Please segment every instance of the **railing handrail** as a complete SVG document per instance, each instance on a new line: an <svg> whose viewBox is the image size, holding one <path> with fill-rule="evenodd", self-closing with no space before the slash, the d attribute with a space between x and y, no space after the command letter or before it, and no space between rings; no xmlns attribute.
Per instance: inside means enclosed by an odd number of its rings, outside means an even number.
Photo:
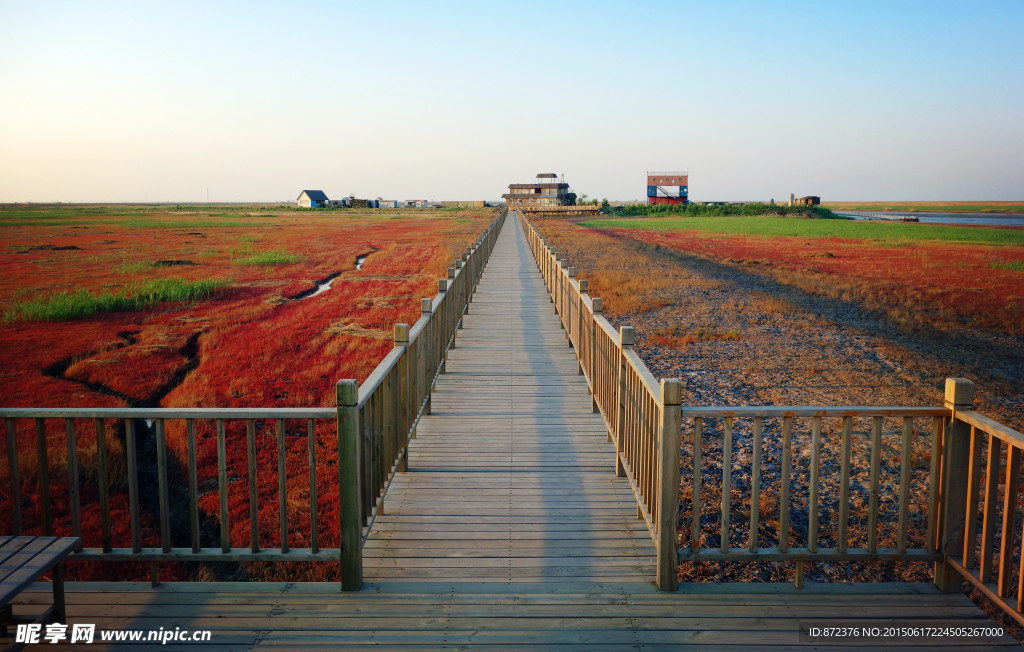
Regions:
<svg viewBox="0 0 1024 652"><path fill-rule="evenodd" d="M1024 449L1024 434L975 411L966 410L954 412L956 419L981 430L988 434L996 437L1003 441L1013 445L1016 448Z"/></svg>
<svg viewBox="0 0 1024 652"><path fill-rule="evenodd" d="M252 408L243 407L239 408L0 408L0 418L12 418L131 419L244 419L248 418L263 419L323 419L334 418L337 409L330 407L306 407Z"/></svg>
<svg viewBox="0 0 1024 652"><path fill-rule="evenodd" d="M685 406L681 408L683 418L706 417L729 417L746 418L758 416L768 418L791 417L893 417L914 416L947 417L951 414L949 408L930 406L783 406L766 405L764 406Z"/></svg>

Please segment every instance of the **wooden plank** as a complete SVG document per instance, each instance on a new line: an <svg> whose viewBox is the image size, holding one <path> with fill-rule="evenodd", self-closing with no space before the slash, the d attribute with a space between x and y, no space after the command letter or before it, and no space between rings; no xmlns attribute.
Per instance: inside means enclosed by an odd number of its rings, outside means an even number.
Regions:
<svg viewBox="0 0 1024 652"><path fill-rule="evenodd" d="M875 416L872 425L870 464L869 497L868 530L867 534L868 540L867 546L868 550L873 552L877 548L880 465L882 417Z"/></svg>
<svg viewBox="0 0 1024 652"><path fill-rule="evenodd" d="M990 438L987 455L985 496L979 577L984 584L992 582L995 532L997 525L998 492L1001 454L1001 442L996 438Z"/></svg>
<svg viewBox="0 0 1024 652"><path fill-rule="evenodd" d="M1016 534L1017 512L1017 497L1019 489L1021 450L1015 446L1009 444L1006 465L1006 481L1004 485L1004 500L999 561L998 588L999 597L1008 598L1011 590L1010 581L1013 574L1014 554L1014 538ZM1018 557L1015 563L1022 563Z"/></svg>
<svg viewBox="0 0 1024 652"><path fill-rule="evenodd" d="M230 536L230 528L228 506L228 487L226 442L225 423L223 419L216 419L216 438L217 448L218 490L220 510L219 520L220 524L220 538L222 551L227 551L231 549Z"/></svg>
<svg viewBox="0 0 1024 652"><path fill-rule="evenodd" d="M757 551L759 543L759 517L762 445L763 423L763 417L754 417L754 435L752 443L753 455L752 464L750 526L750 534L749 549L753 552Z"/></svg>
<svg viewBox="0 0 1024 652"><path fill-rule="evenodd" d="M817 538L819 523L818 504L820 458L820 438L822 417L812 417L811 453L809 486L808 547L811 552L817 552Z"/></svg>
<svg viewBox="0 0 1024 652"><path fill-rule="evenodd" d="M850 458L852 423L852 418L848 416L842 418L841 461L841 482L840 487L837 547L840 552L845 552L848 544L848 538L847 534L848 528L850 471Z"/></svg>
<svg viewBox="0 0 1024 652"><path fill-rule="evenodd" d="M782 468L780 478L781 488L779 538L778 549L782 552L787 551L789 536L789 520L791 469L791 454L792 444L791 440L792 422L792 417L785 417L783 421L782 456Z"/></svg>
<svg viewBox="0 0 1024 652"><path fill-rule="evenodd" d="M137 459L137 446L135 424L134 419L125 419L127 467L128 471L129 502L130 508L129 514L131 530L132 549L138 552L141 548L141 527L138 480Z"/></svg>
<svg viewBox="0 0 1024 652"><path fill-rule="evenodd" d="M197 455L194 423L194 419L186 419L188 458L190 533L193 552L198 552L200 548L198 501Z"/></svg>
<svg viewBox="0 0 1024 652"><path fill-rule="evenodd" d="M911 469L913 462L912 440L913 428L913 419L907 416L903 421L900 469L900 490L897 535L897 549L901 552L905 552L908 544L907 537L911 474Z"/></svg>

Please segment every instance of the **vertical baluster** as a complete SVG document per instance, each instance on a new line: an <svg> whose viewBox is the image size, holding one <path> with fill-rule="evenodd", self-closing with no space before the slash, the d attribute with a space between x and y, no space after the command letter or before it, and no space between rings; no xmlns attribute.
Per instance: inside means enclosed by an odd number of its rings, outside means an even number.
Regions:
<svg viewBox="0 0 1024 652"><path fill-rule="evenodd" d="M809 517L808 550L812 553L817 552L817 547L819 508L818 501L820 457L820 439L822 420L818 415L812 418L811 453L809 488Z"/></svg>
<svg viewBox="0 0 1024 652"><path fill-rule="evenodd" d="M1001 536L998 587L999 597L1008 598L1010 594L1010 582L1014 560L1014 538L1016 533L1017 499L1019 478L1020 456L1020 449L1009 443L1006 466L1006 481L1004 487L1004 504Z"/></svg>
<svg viewBox="0 0 1024 652"><path fill-rule="evenodd" d="M161 537L163 552L169 552L171 548L170 515L167 470L167 457L164 418L156 419L156 435L157 461Z"/></svg>
<svg viewBox="0 0 1024 652"><path fill-rule="evenodd" d="M35 422L36 431L38 486L40 513L43 536L52 536L52 520L50 510L49 468L45 427L45 419L36 417Z"/></svg>
<svg viewBox="0 0 1024 652"><path fill-rule="evenodd" d="M751 505L749 551L757 552L759 545L759 513L762 445L763 427L763 417L757 416L754 420L754 436L752 444L753 449L752 454Z"/></svg>
<svg viewBox="0 0 1024 652"><path fill-rule="evenodd" d="M839 502L839 516L837 548L841 554L847 551L847 541L849 498L850 470L850 455L852 428L852 417L843 417L842 424L841 457L841 482Z"/></svg>
<svg viewBox="0 0 1024 652"><path fill-rule="evenodd" d="M970 458L968 470L968 492L963 553L963 564L966 569L972 569L976 567L977 559L977 524L979 508L980 483L980 476L982 468L982 446L984 434L972 426L970 430Z"/></svg>
<svg viewBox="0 0 1024 652"><path fill-rule="evenodd" d="M247 460L248 468L250 539L250 547L252 552L259 552L258 517L258 480L255 443L255 419L246 419Z"/></svg>
<svg viewBox="0 0 1024 652"><path fill-rule="evenodd" d="M194 420L190 418L186 421L186 427L188 454L189 508L192 552L199 552L200 548L199 518L198 511L198 485L195 429Z"/></svg>
<svg viewBox="0 0 1024 652"><path fill-rule="evenodd" d="M897 550L901 554L906 552L908 544L907 537L911 474L911 470L913 462L912 447L913 417L904 417L903 424L901 450L901 466L899 511L897 537Z"/></svg>
<svg viewBox="0 0 1024 652"><path fill-rule="evenodd" d="M20 486L15 422L14 418L6 418L6 430L9 480L10 484L11 510L12 527L11 531L14 536L22 536L22 528Z"/></svg>
<svg viewBox="0 0 1024 652"><path fill-rule="evenodd" d="M81 520L79 474L77 455L76 435L72 418L65 419L68 456L68 469L69 497L72 526L72 535L81 538ZM75 549L79 553L82 549L82 545L80 542ZM17 499L17 495L12 492L11 496L12 502Z"/></svg>
<svg viewBox="0 0 1024 652"><path fill-rule="evenodd" d="M220 536L222 552L230 552L230 529L228 507L228 495L229 491L226 464L226 436L224 419L218 417L216 424L218 479L218 483L220 510Z"/></svg>
<svg viewBox="0 0 1024 652"><path fill-rule="evenodd" d="M779 539L779 552L788 552L789 524L790 485L791 465L791 441L792 417L786 416L783 421L782 458L782 469L780 478L781 486Z"/></svg>
<svg viewBox="0 0 1024 652"><path fill-rule="evenodd" d="M373 485L374 461L374 441L373 437L376 430L376 405L378 398L375 393L371 393L366 400L364 405L359 411L359 418L358 422L361 429L360 436L362 443L361 449L362 479L361 489L362 493L361 506L363 510L361 523L365 526L374 506Z"/></svg>
<svg viewBox="0 0 1024 652"><path fill-rule="evenodd" d="M141 526L138 481L137 458L137 444L135 422L133 418L125 418L125 423L129 497L131 535L133 552L138 553L141 549Z"/></svg>
<svg viewBox="0 0 1024 652"><path fill-rule="evenodd" d="M982 582L988 583L992 581L995 531L997 524L997 508L1001 453L1001 441L996 437L990 435L987 458L985 482L985 500L979 576Z"/></svg>
<svg viewBox="0 0 1024 652"><path fill-rule="evenodd" d="M276 419L277 428L278 485L279 493L280 527L280 545L282 553L289 552L288 530L287 476L284 419Z"/></svg>
<svg viewBox="0 0 1024 652"><path fill-rule="evenodd" d="M722 447L722 485L721 508L721 536L720 549L722 553L728 553L730 545L730 519L731 485L733 422L733 417L725 417L724 436Z"/></svg>
<svg viewBox="0 0 1024 652"><path fill-rule="evenodd" d="M96 418L95 422L97 433L98 476L101 524L101 539L103 552L111 552L112 544L109 499L109 484L105 421L101 418Z"/></svg>
<svg viewBox="0 0 1024 652"><path fill-rule="evenodd" d="M693 491L692 503L693 507L691 526L691 551L695 553L700 549L699 540L701 525L700 521L702 505L701 498L702 436L703 419L697 416L694 420L693 461L692 467Z"/></svg>
<svg viewBox="0 0 1024 652"><path fill-rule="evenodd" d="M309 473L310 481L309 504L311 535L311 550L314 554L319 551L318 538L318 516L316 458L316 437L313 419L307 419L307 426L309 455Z"/></svg>
<svg viewBox="0 0 1024 652"><path fill-rule="evenodd" d="M615 465L616 477L625 477L625 472L622 463L622 458L627 452L624 440L626 436L626 425L625 404L628 392L626 372L626 363L624 351L633 347L634 343L634 332L632 327L624 326L620 328L620 350L615 351L618 386L617 396L614 402L614 413L611 417L615 419L616 460Z"/></svg>
<svg viewBox="0 0 1024 652"><path fill-rule="evenodd" d="M874 553L877 547L879 498L881 441L882 417L877 416L873 418L871 443L869 503L868 533L868 551Z"/></svg>
<svg viewBox="0 0 1024 652"><path fill-rule="evenodd" d="M942 441L944 437L944 417L935 417L933 420L931 458L929 468L927 529L926 536L926 548L928 552L933 553L937 550L937 537L939 517L939 466L942 449Z"/></svg>

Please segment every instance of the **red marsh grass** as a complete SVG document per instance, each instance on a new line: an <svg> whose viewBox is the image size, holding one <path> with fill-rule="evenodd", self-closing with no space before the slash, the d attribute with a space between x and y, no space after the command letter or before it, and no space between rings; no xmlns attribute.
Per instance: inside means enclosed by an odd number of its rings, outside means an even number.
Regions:
<svg viewBox="0 0 1024 652"><path fill-rule="evenodd" d="M59 209L27 216L0 213L0 305L6 318L0 324L1 404L10 407L245 407L334 406L336 381L341 378L365 379L392 346L393 324L418 320L421 297L436 295L437 280L496 215L493 210L383 212L379 211L295 212L213 215L208 211L189 216L152 209L130 214L73 213ZM309 517L308 457L304 423L286 423L290 545L308 547ZM276 437L272 423L257 424L259 510L261 545L279 546ZM336 436L332 422L316 427L320 546L337 546L336 520ZM248 496L244 423L229 424L227 434L232 545L248 546ZM85 545L99 546L96 435L91 420L77 421ZM123 424L107 423L113 493L111 500L114 547L130 545ZM206 528L219 529L216 440L211 423L197 422L200 506ZM64 424L49 419L46 434L50 451L50 483L56 533L70 533ZM22 497L38 495L33 423L21 419L17 432ZM187 464L184 424L171 421L167 430L172 482L180 487ZM69 577L145 578L145 565L74 564ZM205 292L180 295L144 294L155 283L207 288ZM156 515L143 510L143 545L160 545ZM41 531L35 502L23 505L23 520L28 534ZM294 569L253 566L250 575L290 577ZM201 571L166 565L167 578ZM9 500L0 500L0 522L10 523ZM331 289L315 296L306 296L332 276ZM0 465L0 487L9 485L6 463ZM320 565L302 577L337 571Z"/></svg>

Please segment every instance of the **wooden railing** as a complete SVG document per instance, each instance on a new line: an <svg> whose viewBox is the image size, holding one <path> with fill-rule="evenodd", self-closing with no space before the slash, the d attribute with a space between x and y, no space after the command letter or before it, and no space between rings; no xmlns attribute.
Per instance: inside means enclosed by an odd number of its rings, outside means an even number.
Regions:
<svg viewBox="0 0 1024 652"><path fill-rule="evenodd" d="M380 508L380 500L395 472L407 467L407 446L421 416L430 412L430 392L438 374L443 372L446 354L505 219L503 210L439 283L438 295L421 300L422 316L411 328L404 323L395 326L395 346L361 386L348 379L337 383L338 408L65 408L0 408L0 417L6 421L6 450L11 534L23 534L23 467L34 461L37 526L30 529L49 536L57 530L52 513L51 472L61 476L61 501L66 500L70 524L60 526L75 536L83 536L82 489L98 502L100 546L78 549L71 561L151 561L154 582L158 581L159 561L341 561L343 589L354 590L362 586L362 549L368 529ZM333 418L336 423L339 502L338 531L339 547L321 548L322 529L317 506L317 450L328 430L322 422ZM290 526L286 437L302 431L304 426L309 478L309 531L296 533ZM258 486L258 451L265 449L268 437L276 447L277 485L280 539L276 547L261 545ZM203 546L197 447L216 437L219 547ZM249 488L249 546L237 548L232 540L228 495L230 483L243 478L229 476L228 469L244 464ZM184 528L172 527L172 509L186 494L172 483L179 475L187 478L189 548L175 545ZM128 527L114 521L112 484L120 483L122 474L128 493ZM36 442L34 460L19 461L18 430L24 420L34 425ZM187 448L187 468L173 474L169 469L178 459L169 453L168 428L180 432ZM229 458L228 437L243 437L246 442L244 460ZM142 475L156 483L155 509L143 509L143 497L151 495L151 488L138 484ZM89 441L88 487L80 458L85 454L81 439ZM60 423L63 419L63 447L51 447ZM158 532L159 545L145 545L153 528ZM152 454L142 455L140 437L155 450ZM291 547L289 539L308 541L308 547ZM125 541L115 541L117 529L128 530ZM143 512L157 521L154 525L145 522Z"/></svg>
<svg viewBox="0 0 1024 652"><path fill-rule="evenodd" d="M625 326L617 333L604 317L600 298L591 298L587 292L587 283L576 278L576 270L568 266L531 222L520 213L519 219L528 243L535 257L569 342L576 352L580 371L586 378L593 397L593 410L601 413L608 427L609 438L616 446L615 473L628 478L637 500L637 516L644 521L658 549L657 581L659 588L667 590L677 586L677 527L679 496L679 446L681 387L679 379L666 379L658 382L633 350L633 329Z"/></svg>
<svg viewBox="0 0 1024 652"><path fill-rule="evenodd" d="M341 489L342 583L345 590L357 590L362 584L362 547L375 518L382 508L382 499L396 471L404 471L408 466L407 451L420 417L430 413L430 394L438 374L443 373L448 350L471 302L472 295L505 219L504 209L470 250L448 269L448 278L439 281L439 294L432 299L422 299L422 316L411 328L405 324L396 325L395 347L358 389L355 380L341 380L337 386L339 449L339 482Z"/></svg>
<svg viewBox="0 0 1024 652"><path fill-rule="evenodd" d="M72 536L82 537L81 471L82 436L95 442L95 487L99 508L100 546L79 549L72 560L132 561L338 561L338 549L320 548L316 509L310 509L309 547L293 548L289 546L287 483L285 448L286 422L305 421L309 462L310 504L316 505L316 421L335 418L335 408L194 408L190 409L88 408L41 409L37 408L0 408L0 416L6 420L7 466L10 494L11 534L23 535L21 482L17 444L17 421L32 420L36 436L35 465L39 531L44 535L54 535L55 527L51 507L51 471L57 470L51 458L66 455L65 471L68 487L66 496ZM231 547L228 505L228 454L225 437L230 425L245 423L247 481L250 489L250 547ZM276 440L281 540L278 548L261 547L258 515L256 442L258 429ZM197 428L216 436L220 547L201 547L197 458ZM188 458L187 466L189 533L190 547L173 547L171 525L171 479L168 470L167 424L184 427ZM154 439L157 488L157 520L160 546L143 547L139 455L139 429ZM116 466L126 474L129 505L130 546L114 546L111 485L120 483L111 469ZM50 450L47 433L48 420L63 420L66 450ZM116 456L110 452L116 437L120 449Z"/></svg>
<svg viewBox="0 0 1024 652"><path fill-rule="evenodd" d="M692 492L688 529L688 543L679 550L680 561L794 561L796 566L795 583L801 586L804 562L871 560L906 561L942 561L933 541L938 501L938 465L943 419L949 413L945 408L852 406L814 407L682 407L683 424L693 428L688 467ZM712 432L709 420L722 426L715 459L721 459L720 499L717 512L702 502L704 447ZM912 501L911 489L916 462L929 460L925 501ZM880 520L883 488L899 487L894 523ZM838 478L828 478L839 492L830 491L827 503L822 493L823 448L834 468L838 451ZM779 505L771 510L773 531L761 531L761 497L768 492ZM740 446L734 436L740 421L748 429L743 462L735 459ZM749 526L734 518L733 503L749 512ZM850 505L866 501L867 510L851 516ZM763 455L770 442L776 460L770 465ZM790 521L798 511L807 524L798 528ZM870 432L853 431L858 421L870 423ZM718 548L701 547L701 541L717 537ZM741 473L749 480L742 489L733 480ZM881 548L878 538L883 531L891 546ZM795 473L794 449L799 453L801 472ZM821 532L821 516L826 516L827 535ZM802 494L799 506L793 498L794 488ZM918 526L908 533L911 520ZM916 436L924 430L932 437ZM762 472L771 468L771 478ZM770 429L772 442L765 441ZM849 527L853 519L856 533ZM920 526L927 523L927 534Z"/></svg>
<svg viewBox="0 0 1024 652"><path fill-rule="evenodd" d="M805 562L866 561L934 561L934 582L943 591L957 591L965 578L1024 626L1024 565L1014 543L1020 536L1022 434L970 410L975 385L964 379L947 379L944 407L867 406L825 406L681 407L680 380L656 380L633 350L633 328L623 326L617 333L602 315L602 299L589 296L587 284L522 213L518 218L593 397L593 408L602 414L616 448L615 473L628 477L637 499L638 517L644 519L658 548L658 588L674 590L678 562L715 561L723 562L788 561L795 565L794 582L801 586ZM715 504L703 501L705 456L711 443L721 470ZM766 494L779 504L771 509L772 524L762 523L762 499ZM838 488L823 496L824 472ZM838 457L838 477L823 459ZM779 459L765 460L766 441ZM794 467L806 470L807 480L795 477ZM742 445L735 434L745 427ZM794 515L807 523L795 526ZM679 495L691 495L688 506Z"/></svg>
<svg viewBox="0 0 1024 652"><path fill-rule="evenodd" d="M944 562L936 568L935 582L943 591L959 590L961 576L967 580L1019 623L1024 626L1024 568L1019 549L1020 523L1021 460L1024 447L1024 434L971 410L974 392L974 385L967 380L949 379L946 386L946 405L951 414L944 444L943 502L939 527L939 542L944 553Z"/></svg>

